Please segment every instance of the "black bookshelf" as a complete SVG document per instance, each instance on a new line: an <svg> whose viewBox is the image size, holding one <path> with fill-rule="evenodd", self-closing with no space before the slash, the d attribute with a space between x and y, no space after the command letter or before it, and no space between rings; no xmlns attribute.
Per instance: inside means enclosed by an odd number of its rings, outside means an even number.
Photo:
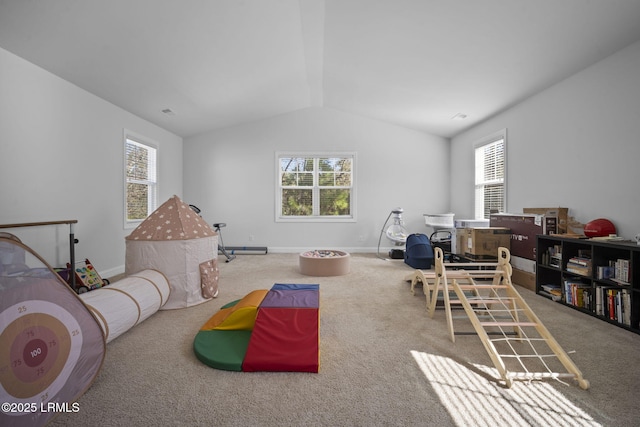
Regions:
<svg viewBox="0 0 640 427"><path fill-rule="evenodd" d="M640 246L633 242L575 238L546 235L537 235L536 293L585 313L636 333L640 334Z"/></svg>

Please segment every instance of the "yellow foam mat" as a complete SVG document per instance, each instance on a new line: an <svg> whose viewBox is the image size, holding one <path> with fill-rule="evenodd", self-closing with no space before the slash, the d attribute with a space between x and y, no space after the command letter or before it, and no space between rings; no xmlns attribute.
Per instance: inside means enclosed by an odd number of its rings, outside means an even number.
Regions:
<svg viewBox="0 0 640 427"><path fill-rule="evenodd" d="M222 309L215 314L202 326L201 330L252 330L254 326L258 307L266 295L269 290L255 290L248 294L234 305L230 307Z"/></svg>

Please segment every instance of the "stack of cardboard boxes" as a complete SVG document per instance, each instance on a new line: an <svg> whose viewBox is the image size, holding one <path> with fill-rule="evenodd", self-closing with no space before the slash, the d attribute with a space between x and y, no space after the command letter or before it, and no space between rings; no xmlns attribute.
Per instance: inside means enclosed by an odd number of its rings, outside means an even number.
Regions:
<svg viewBox="0 0 640 427"><path fill-rule="evenodd" d="M460 255L475 261L490 260L497 260L498 247L505 247L509 250L511 237L510 230L504 227L472 227L468 228L462 228L456 229L456 254Z"/></svg>
<svg viewBox="0 0 640 427"><path fill-rule="evenodd" d="M476 227L456 228L455 233L456 237L452 252L456 254L472 260L483 261L496 260L498 247L507 247L511 253L511 263L513 267L512 282L531 290L535 290L536 277L535 275L537 235L542 234L562 234L567 232L568 208L524 208L522 214L491 214L489 221L489 227Z"/></svg>
<svg viewBox="0 0 640 427"><path fill-rule="evenodd" d="M536 285L537 235L554 234L563 234L567 232L568 208L523 208L523 214L495 214L490 216L490 225L495 226L509 227L511 231L511 263L513 267L512 282L534 291Z"/></svg>

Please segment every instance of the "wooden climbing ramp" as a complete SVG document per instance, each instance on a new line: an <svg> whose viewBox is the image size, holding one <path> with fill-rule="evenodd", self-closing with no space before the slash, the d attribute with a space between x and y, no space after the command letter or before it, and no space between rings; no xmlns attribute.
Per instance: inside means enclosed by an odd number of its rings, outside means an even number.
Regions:
<svg viewBox="0 0 640 427"><path fill-rule="evenodd" d="M501 379L509 387L516 381L527 381L551 378L559 380L568 379L575 380L582 389L589 389L589 383L571 359L516 290L511 281L510 251L505 248L498 248L498 263L464 264L463 269L453 270L454 267L461 268L461 264L444 264L441 248L435 248L435 271L418 270L408 277L412 284L412 292L418 282L422 282L431 318L436 308L436 301L441 293L451 339L455 341L451 307L457 305L462 306L477 335L483 344ZM476 270L464 270L471 265ZM450 291L456 296L451 298Z"/></svg>

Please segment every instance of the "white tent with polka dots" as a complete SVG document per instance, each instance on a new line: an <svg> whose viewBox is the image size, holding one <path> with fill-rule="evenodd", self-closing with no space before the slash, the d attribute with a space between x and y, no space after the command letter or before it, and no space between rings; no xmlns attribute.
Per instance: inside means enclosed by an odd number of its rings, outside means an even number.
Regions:
<svg viewBox="0 0 640 427"><path fill-rule="evenodd" d="M218 246L218 236L214 229L175 194L151 214L126 238L126 253L125 274L130 275L148 269L154 269L163 273L169 281L171 292L167 302L161 309L173 309L189 307L209 300L218 295L218 268L217 264Z"/></svg>

